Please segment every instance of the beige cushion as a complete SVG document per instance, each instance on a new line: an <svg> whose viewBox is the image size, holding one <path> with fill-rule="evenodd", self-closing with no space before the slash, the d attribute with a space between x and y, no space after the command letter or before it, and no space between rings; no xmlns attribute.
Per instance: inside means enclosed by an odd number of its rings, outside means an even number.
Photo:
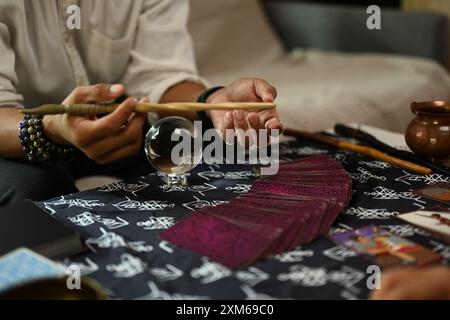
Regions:
<svg viewBox="0 0 450 320"><path fill-rule="evenodd" d="M268 23L258 0L191 0L189 28L193 38L196 56L201 74L208 74L220 72L232 69L238 70L243 67L263 65L282 55L283 51L281 43Z"/></svg>

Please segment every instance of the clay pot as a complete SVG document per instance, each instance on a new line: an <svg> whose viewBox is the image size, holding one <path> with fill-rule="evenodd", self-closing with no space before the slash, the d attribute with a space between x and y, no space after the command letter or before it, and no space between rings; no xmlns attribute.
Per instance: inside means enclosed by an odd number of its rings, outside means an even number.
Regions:
<svg viewBox="0 0 450 320"><path fill-rule="evenodd" d="M420 156L430 159L435 162L446 165L450 165L450 102L444 101L430 101L428 102L412 103L411 110L416 116L408 126L405 137L407 143L411 150Z"/></svg>

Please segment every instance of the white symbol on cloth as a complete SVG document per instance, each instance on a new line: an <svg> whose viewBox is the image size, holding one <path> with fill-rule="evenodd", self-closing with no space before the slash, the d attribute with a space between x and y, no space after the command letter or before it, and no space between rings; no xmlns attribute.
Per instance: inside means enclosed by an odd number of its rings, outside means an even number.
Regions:
<svg viewBox="0 0 450 320"><path fill-rule="evenodd" d="M333 270L328 273L324 268L311 268L301 265L296 265L289 268L289 273L283 273L278 276L279 281L290 281L295 284L306 287L315 287L322 286L330 282L332 282L347 288L353 287L355 284L362 280L365 276L364 272L354 269L350 267L344 266L339 270Z"/></svg>
<svg viewBox="0 0 450 320"><path fill-rule="evenodd" d="M239 184L238 184L233 187L226 187L226 190L233 191L233 193L236 193L241 194L249 192L252 186L251 185Z"/></svg>
<svg viewBox="0 0 450 320"><path fill-rule="evenodd" d="M450 246L443 244L433 240L432 241L431 239L430 244L434 246L433 252L434 251L441 255L444 259L449 260L450 260Z"/></svg>
<svg viewBox="0 0 450 320"><path fill-rule="evenodd" d="M220 264L210 261L206 258L202 258L203 263L201 267L192 269L191 273L191 277L197 279L201 278L201 283L206 284L214 282L219 280L223 278L231 276L232 274L231 270Z"/></svg>
<svg viewBox="0 0 450 320"><path fill-rule="evenodd" d="M235 274L236 278L243 282L245 282L250 287L254 286L259 283L268 279L269 279L269 274L257 268L253 267L249 267L247 270L237 271Z"/></svg>
<svg viewBox="0 0 450 320"><path fill-rule="evenodd" d="M207 180L216 179L235 180L239 180L248 179L252 177L256 177L256 173L251 171L230 172L226 172L216 171L212 168L211 167L211 171L203 172L198 173L198 176L202 177L202 178Z"/></svg>
<svg viewBox="0 0 450 320"><path fill-rule="evenodd" d="M276 255L272 257L275 260L286 263L303 261L305 257L312 257L315 253L311 250L301 250L299 247L298 249Z"/></svg>
<svg viewBox="0 0 450 320"><path fill-rule="evenodd" d="M145 271L146 265L142 260L129 254L122 254L120 258L120 262L117 264L110 264L106 266L106 270L114 273L114 276L118 278L130 278Z"/></svg>
<svg viewBox="0 0 450 320"><path fill-rule="evenodd" d="M150 217L145 221L137 222L137 226L141 227L145 230L162 230L167 229L174 225L175 224L174 217L163 216L161 217Z"/></svg>
<svg viewBox="0 0 450 320"><path fill-rule="evenodd" d="M330 271L328 275L328 279L329 281L345 287L350 288L360 281L365 278L365 273L363 272L347 266L344 266L340 269L342 270Z"/></svg>
<svg viewBox="0 0 450 320"><path fill-rule="evenodd" d="M165 184L158 187L164 191L162 192L183 192L187 190L187 188L182 186L172 185Z"/></svg>
<svg viewBox="0 0 450 320"><path fill-rule="evenodd" d="M343 153L336 153L335 155L331 156L332 159L339 162L344 163L348 163L346 162L347 156L347 155Z"/></svg>
<svg viewBox="0 0 450 320"><path fill-rule="evenodd" d="M71 262L65 261L64 264L66 264L68 268L78 268L83 276L90 274L97 271L99 269L97 264L93 262L90 258L86 257L85 260L86 263L80 262Z"/></svg>
<svg viewBox="0 0 450 320"><path fill-rule="evenodd" d="M185 203L184 202L183 206L192 211L193 211L204 208L205 207L213 207L222 204L228 203L228 201L224 201L214 200L210 201L206 200L201 200L198 198L194 196L194 197L196 200L191 202Z"/></svg>
<svg viewBox="0 0 450 320"><path fill-rule="evenodd" d="M420 228L416 227L412 225L383 225L382 227L387 229L391 232L401 237L406 237L413 236L416 234L424 236L430 236L430 234L424 230Z"/></svg>
<svg viewBox="0 0 450 320"><path fill-rule="evenodd" d="M382 161L360 161L359 164L369 166L367 167L378 169L388 169L392 167L390 164Z"/></svg>
<svg viewBox="0 0 450 320"><path fill-rule="evenodd" d="M345 261L346 258L353 257L357 256L357 253L352 250L342 246L337 246L330 248L323 251L323 255L324 255L334 260L339 261Z"/></svg>
<svg viewBox="0 0 450 320"><path fill-rule="evenodd" d="M396 216L400 213L395 211L391 212L386 209L369 209L361 207L351 207L344 211L345 214L357 216L360 219L388 219Z"/></svg>
<svg viewBox="0 0 450 320"><path fill-rule="evenodd" d="M160 242L159 245L160 248L170 254L171 254L175 251L174 250L171 246L169 242L163 240L163 241Z"/></svg>
<svg viewBox="0 0 450 320"><path fill-rule="evenodd" d="M267 294L261 293L256 292L254 289L249 286L245 285L243 285L242 284L241 289L246 295L245 301L246 300L278 300L278 299Z"/></svg>
<svg viewBox="0 0 450 320"><path fill-rule="evenodd" d="M192 295L177 293L169 293L165 291L159 289L153 281L149 281L147 284L150 290L150 292L144 296L135 299L138 300L208 300L209 298L210 297L204 296Z"/></svg>
<svg viewBox="0 0 450 320"><path fill-rule="evenodd" d="M69 217L69 221L70 221L76 225L83 227L88 226L97 222L105 226L111 230L123 227L128 225L129 223L117 216L116 219L108 218L103 218L99 215L95 215L89 212L84 212L73 217Z"/></svg>
<svg viewBox="0 0 450 320"><path fill-rule="evenodd" d="M376 186L378 187L374 188L372 192L365 192L364 194L368 196L373 196L371 197L375 200L397 200L402 199L415 200L416 202L425 203L425 201L421 200L422 197L413 193L414 192L397 192L394 190L386 188L382 186Z"/></svg>
<svg viewBox="0 0 450 320"><path fill-rule="evenodd" d="M153 200L143 201L143 202L135 200L132 200L127 197L126 198L127 200L122 201L112 205L121 211L130 210L146 211L147 210L152 211L163 210L169 208L173 208L175 205L172 203L168 203L165 201Z"/></svg>
<svg viewBox="0 0 450 320"><path fill-rule="evenodd" d="M188 187L178 186L173 186L165 185L159 186L163 191L164 192L183 192L187 190L193 192L197 192L204 196L204 192L205 192L217 189L218 188L214 186L206 183L202 185L193 185Z"/></svg>
<svg viewBox="0 0 450 320"><path fill-rule="evenodd" d="M150 273L155 276L158 280L162 282L175 280L182 276L183 276L183 271L179 269L172 265L168 264L167 264L165 268L156 268L150 269Z"/></svg>
<svg viewBox="0 0 450 320"><path fill-rule="evenodd" d="M424 183L428 185L432 185L445 182L450 182L450 178L449 177L445 177L441 174L436 174L436 173L425 175L417 175L411 174L405 171L403 171L405 175L402 176L394 180L396 181L404 183L408 185L411 185L410 181L411 182L419 182Z"/></svg>
<svg viewBox="0 0 450 320"><path fill-rule="evenodd" d="M204 196L204 192L212 191L217 189L218 188L214 186L206 183L202 185L193 185L189 187L188 186L188 190L193 192L197 192L202 195Z"/></svg>
<svg viewBox="0 0 450 320"><path fill-rule="evenodd" d="M133 242L128 242L128 247L135 252L139 253L142 252L149 252L153 251L153 246L149 245L148 245L143 241L137 241Z"/></svg>
<svg viewBox="0 0 450 320"><path fill-rule="evenodd" d="M122 181L118 181L108 185L102 186L98 188L98 191L104 192L123 191L133 194L134 196L138 196L137 195L136 193L148 187L150 185L146 183L141 181L135 184L129 184Z"/></svg>
<svg viewBox="0 0 450 320"><path fill-rule="evenodd" d="M353 179L358 181L360 183L365 183L371 179L379 180L382 181L386 181L386 177L382 176L378 176L361 167L358 167L357 170L358 172L356 173L352 173L351 175Z"/></svg>
<svg viewBox="0 0 450 320"><path fill-rule="evenodd" d="M64 196L61 196L61 199L45 202L44 203L45 206L57 206L68 205L68 207L80 207L86 209L91 209L97 207L102 207L106 205L104 203L100 203L99 200L95 200L75 199L65 199Z"/></svg>
<svg viewBox="0 0 450 320"><path fill-rule="evenodd" d="M295 153L298 155L312 155L327 154L328 152L327 150L323 150L315 148L309 147L303 147L295 149Z"/></svg>
<svg viewBox="0 0 450 320"><path fill-rule="evenodd" d="M119 235L113 232L108 232L102 228L99 229L102 233L101 237L95 238L88 238L85 242L86 246L92 250L92 251L96 252L92 245L95 245L100 248L111 248L126 247L126 243L122 236Z"/></svg>
<svg viewBox="0 0 450 320"><path fill-rule="evenodd" d="M94 252L97 252L93 246L94 245L100 248L111 248L126 247L136 252L149 252L153 250L153 247L149 245L146 245L144 241L126 242L122 236L113 232L108 232L104 229L100 228L102 235L97 238L88 238L85 242L86 246Z"/></svg>
<svg viewBox="0 0 450 320"><path fill-rule="evenodd" d="M327 274L325 268L310 268L306 266L300 265L296 265L289 268L289 273L282 273L278 275L278 280L283 281L290 281L296 284L307 287L313 287L322 286L327 283Z"/></svg>

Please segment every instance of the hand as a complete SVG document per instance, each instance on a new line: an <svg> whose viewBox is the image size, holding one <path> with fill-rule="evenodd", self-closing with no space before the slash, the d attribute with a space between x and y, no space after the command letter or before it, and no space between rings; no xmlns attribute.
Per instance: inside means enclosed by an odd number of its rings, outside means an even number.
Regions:
<svg viewBox="0 0 450 320"><path fill-rule="evenodd" d="M112 113L100 118L92 117L71 116L66 114L60 115L48 115L43 118L44 133L55 142L59 144L70 144L82 151L85 155L101 164L107 163L136 154L140 150L142 135L141 136L143 124L146 120L146 114L141 114L133 112L137 102L135 98L128 98ZM96 84L98 85L78 87L64 100L63 104L102 102L114 100L125 93L125 89L123 85Z"/></svg>
<svg viewBox="0 0 450 320"><path fill-rule="evenodd" d="M434 267L412 268L400 268L384 272L381 277L381 288L373 291L371 297L374 300L427 300L450 299L450 268L445 266L436 266Z"/></svg>
<svg viewBox="0 0 450 320"><path fill-rule="evenodd" d="M225 130L230 129L241 129L245 131L248 129L278 129L282 131L282 124L275 109L256 112L251 112L239 110L230 111L216 110L210 111L210 116L212 121L220 136L225 140ZM252 78L243 78L233 82L228 86L216 92L208 98L208 103L239 102L274 102L277 95L276 89L264 80Z"/></svg>

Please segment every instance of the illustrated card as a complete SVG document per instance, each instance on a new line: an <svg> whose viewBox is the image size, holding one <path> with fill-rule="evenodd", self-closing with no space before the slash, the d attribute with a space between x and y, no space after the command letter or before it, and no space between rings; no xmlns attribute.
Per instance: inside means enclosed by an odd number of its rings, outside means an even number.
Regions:
<svg viewBox="0 0 450 320"><path fill-rule="evenodd" d="M382 228L372 225L369 226L330 236L330 238L339 244L347 247L363 255L370 257L377 264L383 267L388 267L402 265L421 266L437 262L441 260L441 256L430 250L422 246L407 239L398 236Z"/></svg>

